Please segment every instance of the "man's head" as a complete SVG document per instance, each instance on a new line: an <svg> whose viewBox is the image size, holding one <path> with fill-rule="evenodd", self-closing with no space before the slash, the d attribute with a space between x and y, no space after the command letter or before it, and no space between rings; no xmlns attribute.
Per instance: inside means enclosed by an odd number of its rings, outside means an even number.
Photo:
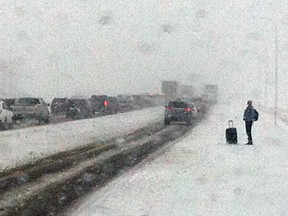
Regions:
<svg viewBox="0 0 288 216"><path fill-rule="evenodd" d="M248 100L247 103L248 106L251 106L252 105L252 101L250 100Z"/></svg>

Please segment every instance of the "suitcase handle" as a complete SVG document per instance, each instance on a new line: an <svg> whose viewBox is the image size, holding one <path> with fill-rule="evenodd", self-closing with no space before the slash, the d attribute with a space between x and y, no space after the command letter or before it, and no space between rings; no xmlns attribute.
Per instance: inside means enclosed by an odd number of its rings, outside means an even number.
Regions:
<svg viewBox="0 0 288 216"><path fill-rule="evenodd" d="M233 120L229 120L228 123L228 127L231 128L234 126Z"/></svg>

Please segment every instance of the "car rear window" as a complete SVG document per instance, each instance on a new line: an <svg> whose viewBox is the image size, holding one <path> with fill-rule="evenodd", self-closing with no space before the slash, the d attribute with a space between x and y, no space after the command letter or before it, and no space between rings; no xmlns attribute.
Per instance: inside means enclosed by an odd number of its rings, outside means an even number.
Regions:
<svg viewBox="0 0 288 216"><path fill-rule="evenodd" d="M188 103L193 103L193 99L189 98L181 98L181 101L184 101Z"/></svg>
<svg viewBox="0 0 288 216"><path fill-rule="evenodd" d="M176 101L174 102L170 102L168 106L170 106L176 108L187 108L188 106L188 104L184 102L180 102Z"/></svg>
<svg viewBox="0 0 288 216"><path fill-rule="evenodd" d="M38 98L19 98L17 102L19 104L24 104L31 105L40 104L40 102Z"/></svg>
<svg viewBox="0 0 288 216"><path fill-rule="evenodd" d="M66 101L66 99L64 98L56 98L58 99L53 99L52 103L65 103Z"/></svg>

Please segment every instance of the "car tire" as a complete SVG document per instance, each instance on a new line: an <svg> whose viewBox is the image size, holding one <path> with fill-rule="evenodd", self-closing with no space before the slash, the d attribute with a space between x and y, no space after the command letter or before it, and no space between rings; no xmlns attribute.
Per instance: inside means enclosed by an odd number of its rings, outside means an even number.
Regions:
<svg viewBox="0 0 288 216"><path fill-rule="evenodd" d="M2 125L2 129L4 130L8 130L12 128L10 128L10 123L8 123L7 116L6 116L4 121Z"/></svg>
<svg viewBox="0 0 288 216"><path fill-rule="evenodd" d="M8 123L8 124L7 128L11 130L12 128L13 130L13 123Z"/></svg>
<svg viewBox="0 0 288 216"><path fill-rule="evenodd" d="M46 118L44 119L41 120L46 124L49 124L50 123L50 119L48 118Z"/></svg>
<svg viewBox="0 0 288 216"><path fill-rule="evenodd" d="M166 125L170 125L171 124L169 119L165 118L164 121L165 126Z"/></svg>

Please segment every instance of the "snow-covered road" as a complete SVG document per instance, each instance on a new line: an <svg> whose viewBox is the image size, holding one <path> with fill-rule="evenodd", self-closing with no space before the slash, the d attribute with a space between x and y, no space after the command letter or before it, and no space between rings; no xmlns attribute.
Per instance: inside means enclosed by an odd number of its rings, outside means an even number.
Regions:
<svg viewBox="0 0 288 216"><path fill-rule="evenodd" d="M77 203L66 214L70 216L108 216L117 215L146 216L151 215L164 216L171 215L184 216L191 215L196 216L227 215L239 216L243 215L252 216L257 215L262 216L287 215L288 203L288 128L284 123L274 126L273 116L260 111L259 121L254 124L253 130L254 146L246 146L246 136L242 119L242 110L232 106L224 105L214 106L209 117L201 122L190 134L170 145L163 154L158 157L152 155L141 164L126 173L95 193ZM225 144L224 132L229 118L233 119L238 130L239 145L231 145Z"/></svg>
<svg viewBox="0 0 288 216"><path fill-rule="evenodd" d="M91 143L109 139L114 137L123 136L140 128L163 120L164 107L156 107L130 112L97 118L66 122L65 123L31 127L17 130L3 131L0 134L0 171L6 168L9 168L38 159L44 156L85 145Z"/></svg>

